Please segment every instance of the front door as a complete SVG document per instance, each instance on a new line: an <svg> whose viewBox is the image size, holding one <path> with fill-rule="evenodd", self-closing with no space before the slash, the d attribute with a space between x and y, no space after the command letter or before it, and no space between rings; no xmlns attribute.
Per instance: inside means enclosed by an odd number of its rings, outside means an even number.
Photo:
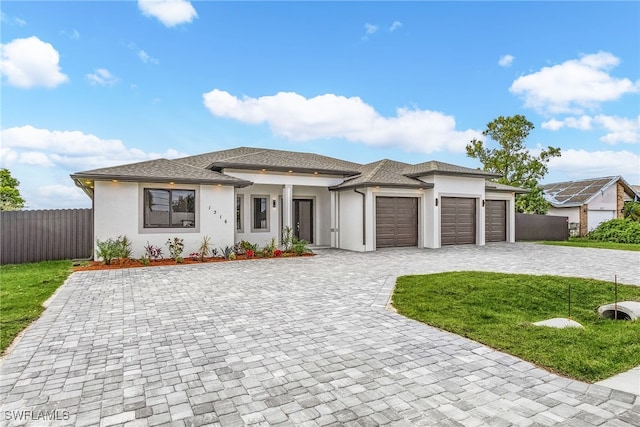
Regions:
<svg viewBox="0 0 640 427"><path fill-rule="evenodd" d="M304 240L309 243L313 243L314 236L313 235L313 199L293 199L293 207L294 235L300 240Z"/></svg>

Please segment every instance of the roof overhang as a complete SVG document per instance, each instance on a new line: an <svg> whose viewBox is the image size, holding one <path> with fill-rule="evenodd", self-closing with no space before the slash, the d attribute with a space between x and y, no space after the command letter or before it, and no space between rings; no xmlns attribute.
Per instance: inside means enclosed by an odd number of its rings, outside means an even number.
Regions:
<svg viewBox="0 0 640 427"><path fill-rule="evenodd" d="M298 167L294 166L278 166L262 164L251 164L227 162L215 162L205 167L208 169L220 172L224 169L234 169L252 171L265 171L286 172L305 173L312 174L333 175L352 176L360 174L360 171L335 169Z"/></svg>
<svg viewBox="0 0 640 427"><path fill-rule="evenodd" d="M482 171L478 171L478 173L468 172L446 171L433 170L435 171L420 172L405 174L403 175L410 178L417 178L422 176L435 175L442 175L464 177L468 177L488 179L501 177L501 175Z"/></svg>
<svg viewBox="0 0 640 427"><path fill-rule="evenodd" d="M414 184L395 184L380 182L365 182L351 185L341 185L330 187L329 188L330 191L339 191L348 190L356 188L372 188L370 187L405 189L415 189L420 190L433 188L434 184L430 183Z"/></svg>

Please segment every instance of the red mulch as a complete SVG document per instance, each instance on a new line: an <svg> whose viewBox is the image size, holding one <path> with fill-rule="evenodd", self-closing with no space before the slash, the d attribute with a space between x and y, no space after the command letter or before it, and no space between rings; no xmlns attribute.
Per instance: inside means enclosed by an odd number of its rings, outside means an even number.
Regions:
<svg viewBox="0 0 640 427"><path fill-rule="evenodd" d="M139 259L113 259L110 265L105 265L104 262L98 261L92 261L87 265L85 265L74 267L74 271L104 270L113 269L148 267L159 266L208 263L242 261L247 260L266 259L262 257L247 258L246 255L238 255L235 260L230 260L218 257L207 257L202 261L189 258L185 258L181 264L176 263L172 258L161 259L157 260L151 260L148 265L144 264ZM299 257L292 254L288 254L283 256L273 258L284 258ZM313 256L313 253L306 253L308 254L299 255L302 257Z"/></svg>

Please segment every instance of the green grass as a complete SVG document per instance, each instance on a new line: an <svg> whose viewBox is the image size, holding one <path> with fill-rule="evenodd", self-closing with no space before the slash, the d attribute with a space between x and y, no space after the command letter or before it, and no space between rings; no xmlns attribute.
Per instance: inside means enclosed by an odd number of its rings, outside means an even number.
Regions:
<svg viewBox="0 0 640 427"><path fill-rule="evenodd" d="M622 243L607 242L601 241L591 240L585 237L579 238L572 238L568 241L544 241L538 242L547 245L564 246L583 247L620 250L640 251L640 244Z"/></svg>
<svg viewBox="0 0 640 427"><path fill-rule="evenodd" d="M428 275L399 277L392 301L400 314L471 339L511 354L562 375L588 382L595 382L640 365L640 321L617 321L600 319L597 314L597 306L614 301L614 283L587 279L476 272L453 272ZM567 294L571 284L571 318L582 324L585 329L560 329L532 326L533 322L559 317L567 317ZM619 284L619 300L640 300L640 287Z"/></svg>
<svg viewBox="0 0 640 427"><path fill-rule="evenodd" d="M42 303L47 300L66 279L71 272L71 261L65 260L24 264L8 265L0 266L0 353L4 351L18 334L32 322L39 317L43 310Z"/></svg>

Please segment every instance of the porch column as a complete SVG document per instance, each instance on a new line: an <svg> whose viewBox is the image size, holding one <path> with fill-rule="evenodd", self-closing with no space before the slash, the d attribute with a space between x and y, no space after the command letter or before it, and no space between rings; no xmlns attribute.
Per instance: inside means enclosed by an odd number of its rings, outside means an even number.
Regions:
<svg viewBox="0 0 640 427"><path fill-rule="evenodd" d="M293 230L292 206L293 192L293 187L290 183L283 186L282 194L283 200L283 206L282 213L283 217L282 220L282 224L283 228L289 227Z"/></svg>

